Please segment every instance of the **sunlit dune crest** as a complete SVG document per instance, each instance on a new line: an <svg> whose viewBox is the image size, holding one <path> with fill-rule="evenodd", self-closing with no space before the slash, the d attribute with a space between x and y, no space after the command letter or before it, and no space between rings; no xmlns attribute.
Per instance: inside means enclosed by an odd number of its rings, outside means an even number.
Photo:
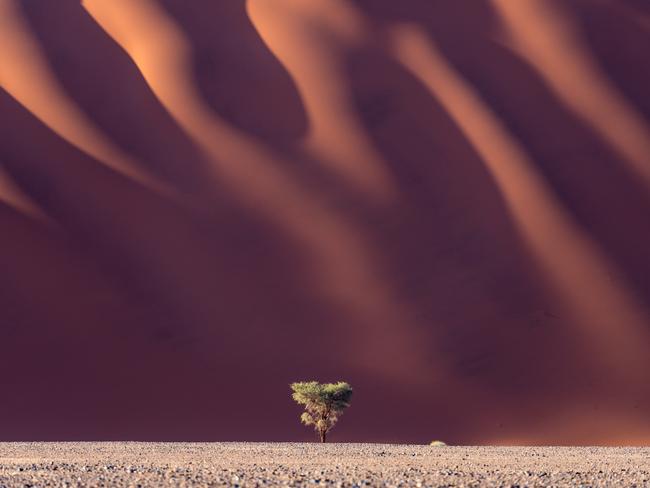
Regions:
<svg viewBox="0 0 650 488"><path fill-rule="evenodd" d="M22 212L33 217L41 218L41 219L45 217L42 212L29 197L25 195L0 166L0 200Z"/></svg>
<svg viewBox="0 0 650 488"><path fill-rule="evenodd" d="M542 0L526 0L519 2L496 0L495 4L512 32L515 49L521 49L523 53L543 74L548 82L566 103L602 134L605 139L624 155L633 169L650 185L650 126L630 103L623 97L600 69L590 53L576 33L577 28L563 9L561 2L546 2ZM535 23L524 23L528 18L535 18Z"/></svg>
<svg viewBox="0 0 650 488"><path fill-rule="evenodd" d="M345 224L323 210L315 199L278 169L283 163L270 151L259 146L258 142L231 128L205 107L200 95L187 71L179 68L190 63L188 42L161 9L153 2L140 2L136 11L112 3L113 11L145 25L155 24L156 28L134 29L140 40L124 40L124 49L134 48L132 55L152 88L161 101L187 131L213 158L217 174L242 195L248 203L263 212L315 252L313 259L317 281L327 295L351 309L352 313L362 313L364 321L377 327L390 327L388 317L405 317L396 305L394 310L390 293L367 269L369 252L361 248L354 231L346 229ZM383 370L385 363L374 361L378 355L389 357L401 349L404 361L394 362L386 369L389 373L395 368L404 368L415 377L419 365L419 340L400 333L390 345L390 350L383 350L386 344L382 335L393 336L389 328L379 333L369 332L368 357L363 359L366 366ZM164 39L175 44L162 51L157 37L148 39L142 36L142 32L166 33ZM93 2L87 2L87 8L93 13ZM105 10L99 9L94 12L99 18ZM379 339L375 348L373 336ZM405 340L404 348L397 345Z"/></svg>
<svg viewBox="0 0 650 488"><path fill-rule="evenodd" d="M472 0L57 0L57 4L31 0L0 0L0 327L0 371L12 371L4 386L13 393L0 406L0 435L14 439L297 440L303 434L286 404L288 383L313 378L349 380L359 394L349 421L336 428L339 440L429 443L435 437L451 444L640 443L650 440L650 355L650 260L650 157L650 69L628 65L650 49L647 11L634 1ZM238 400L223 401L224 390Z"/></svg>
<svg viewBox="0 0 650 488"><path fill-rule="evenodd" d="M4 61L0 70L0 85L38 117L63 137L83 150L121 172L152 185L152 179L137 170L129 160L129 156L124 154L112 144L77 107L74 102L63 90L48 66L35 37L30 33L29 28L20 13L20 3L13 0L1 0L0 5L0 15L4 20L0 35L0 56Z"/></svg>
<svg viewBox="0 0 650 488"><path fill-rule="evenodd" d="M386 163L372 145L359 122L356 113L350 109L350 94L344 78L341 59L346 50L362 49L369 34L361 15L345 2L338 2L337 8L332 8L332 2L315 1L309 2L278 1L272 4L261 1L248 2L248 9L252 20L262 37L285 65L296 81L309 116L310 132L304 143L304 150L328 161L333 169L371 196L390 201L396 190L385 169Z"/></svg>
<svg viewBox="0 0 650 488"><path fill-rule="evenodd" d="M637 305L617 271L613 269L589 238L575 225L548 188L524 149L509 135L500 122L444 60L433 45L427 42L422 33L407 27L395 31L396 54L437 95L488 165L524 237L560 295L559 300L565 300L576 325L585 327L584 341L594 341L594 353L603 359L610 355L609 368L613 371L621 367L621 380L629 379L630 372L638 372L637 382L643 377L648 359L645 345L649 341L647 326L650 322L643 307ZM623 341L614 347L613 341Z"/></svg>

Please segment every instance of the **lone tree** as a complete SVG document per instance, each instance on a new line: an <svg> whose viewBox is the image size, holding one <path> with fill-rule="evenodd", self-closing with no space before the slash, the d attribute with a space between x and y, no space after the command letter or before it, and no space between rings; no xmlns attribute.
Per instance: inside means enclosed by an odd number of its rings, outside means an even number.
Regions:
<svg viewBox="0 0 650 488"><path fill-rule="evenodd" d="M297 403L305 407L305 411L301 416L301 422L308 426L313 424L322 444L326 442L327 434L333 427L345 409L350 406L350 402L352 395L352 388L348 383L344 382L322 384L315 381L309 382L298 382L290 385L293 392L292 397Z"/></svg>

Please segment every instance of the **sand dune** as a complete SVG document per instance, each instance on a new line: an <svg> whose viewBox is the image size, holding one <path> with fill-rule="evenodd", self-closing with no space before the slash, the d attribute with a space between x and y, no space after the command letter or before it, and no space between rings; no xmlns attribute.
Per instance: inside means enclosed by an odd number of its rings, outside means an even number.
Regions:
<svg viewBox="0 0 650 488"><path fill-rule="evenodd" d="M358 390L354 405L336 432L337 440L422 442L434 437L457 443L639 443L650 438L649 344L650 340L650 70L644 56L650 47L650 12L642 1L584 0L459 1L427 0L229 0L132 0L0 0L0 327L0 369L8 398L0 406L0 439L298 440L310 435L297 424L287 391L289 381L312 377L349 380Z"/></svg>

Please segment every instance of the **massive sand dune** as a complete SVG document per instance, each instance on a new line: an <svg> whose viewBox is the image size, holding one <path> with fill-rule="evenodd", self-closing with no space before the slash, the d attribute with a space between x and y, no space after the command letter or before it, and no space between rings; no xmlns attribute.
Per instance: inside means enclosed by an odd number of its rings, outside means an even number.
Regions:
<svg viewBox="0 0 650 488"><path fill-rule="evenodd" d="M0 0L0 372L3 398L0 404L0 439L298 440L312 435L297 424L298 409L291 405L287 383L303 379L346 379L357 389L354 404L333 435L338 440L422 442L438 437L454 443L641 443L650 440L650 95L650 9L641 0L192 0Z"/></svg>

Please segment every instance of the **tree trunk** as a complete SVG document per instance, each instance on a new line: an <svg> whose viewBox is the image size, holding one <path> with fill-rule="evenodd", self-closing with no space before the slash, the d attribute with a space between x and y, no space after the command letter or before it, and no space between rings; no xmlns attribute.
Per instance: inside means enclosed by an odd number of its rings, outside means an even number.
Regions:
<svg viewBox="0 0 650 488"><path fill-rule="evenodd" d="M323 443L327 442L326 441L326 435L327 435L326 431L322 430L320 431L319 432L320 438L320 442Z"/></svg>

